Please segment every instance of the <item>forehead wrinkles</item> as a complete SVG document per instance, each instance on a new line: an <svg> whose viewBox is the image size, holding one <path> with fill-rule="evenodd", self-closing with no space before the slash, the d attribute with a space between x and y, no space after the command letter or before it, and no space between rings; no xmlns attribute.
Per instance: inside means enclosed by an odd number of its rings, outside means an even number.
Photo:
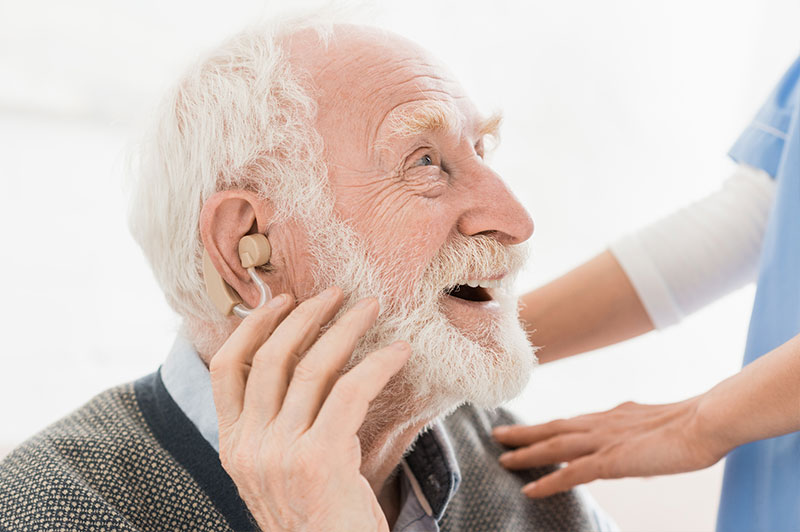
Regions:
<svg viewBox="0 0 800 532"><path fill-rule="evenodd" d="M432 72L405 77L404 79L389 75L375 82L377 86L363 103L367 108L366 114L369 118L365 121L364 140L366 148L373 152L378 148L376 144L379 140L388 141L389 137L402 138L412 136L426 130L442 130L455 131L465 123L454 100L462 97L457 84ZM420 65L423 69L434 70L430 65Z"/></svg>
<svg viewBox="0 0 800 532"><path fill-rule="evenodd" d="M448 74L445 69L429 58L411 51L410 55L373 46L360 48L356 53L329 63L325 66L325 73L335 74L327 79L336 87L330 94L334 106L338 108L338 114L345 112L362 119L358 121L363 125L358 135L366 148L370 148L375 141L379 130L389 114L410 102L435 100L450 101L461 96L460 86Z"/></svg>
<svg viewBox="0 0 800 532"><path fill-rule="evenodd" d="M411 109L410 103L438 101L447 102L450 108L445 111L431 109L426 118L424 114L409 118L418 124L407 131L427 124L440 128L446 124L454 126L458 124L455 101L464 98L463 91L446 69L424 51L401 40L386 39L382 36L368 35L360 37L341 39L324 54L316 56L312 62L310 53L297 59L309 66L317 88L318 122L328 134L325 143L330 146L337 146L377 163L374 146L382 126L393 111L402 108L406 114Z"/></svg>

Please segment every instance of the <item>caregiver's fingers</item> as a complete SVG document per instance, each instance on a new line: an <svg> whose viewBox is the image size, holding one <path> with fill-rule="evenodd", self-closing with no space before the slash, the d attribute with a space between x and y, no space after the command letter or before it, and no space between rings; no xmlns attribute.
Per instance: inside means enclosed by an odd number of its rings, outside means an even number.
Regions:
<svg viewBox="0 0 800 532"><path fill-rule="evenodd" d="M238 419L242 411L245 393L246 384L254 355L259 347L267 340L279 324L294 307L292 298L285 294L281 294L272 299L269 304L255 310L242 321L212 358L209 364L210 375L214 400L220 425L224 427L231 425Z"/></svg>
<svg viewBox="0 0 800 532"><path fill-rule="evenodd" d="M602 462L598 455L594 454L573 460L567 466L560 469L524 486L521 491L530 498L543 498L572 488L578 485L590 482L600 478L609 478L603 475Z"/></svg>
<svg viewBox="0 0 800 532"><path fill-rule="evenodd" d="M354 349L361 338L374 323L378 315L379 307L376 298L368 298L360 301L336 321L314 344L295 369L282 407L276 419L282 426L294 431L303 431L312 425L325 399L340 375L340 371L351 357Z"/></svg>
<svg viewBox="0 0 800 532"><path fill-rule="evenodd" d="M600 446L595 435L588 433L575 433L560 436L556 436L529 446L506 452L499 457L500 464L507 468L514 470L530 468L567 461L595 452Z"/></svg>
<svg viewBox="0 0 800 532"><path fill-rule="evenodd" d="M495 427L492 431L492 436L500 443L507 446L514 447L528 445L566 433L583 431L587 429L586 416L579 416L579 417L568 419L559 419L547 423L527 426L523 425L511 425Z"/></svg>
<svg viewBox="0 0 800 532"><path fill-rule="evenodd" d="M342 304L343 295L340 288L332 286L321 293L299 304L277 327L273 333L258 350L254 358L245 393L242 417L258 426L263 426L272 421L280 410L294 369L301 356L317 340L321 328L332 319Z"/></svg>
<svg viewBox="0 0 800 532"><path fill-rule="evenodd" d="M336 382L321 408L316 420L310 430L321 441L336 441L347 444L363 423L370 403L384 388L391 378L407 361L411 355L411 349L407 342L398 341L390 345L369 354L366 358L340 378Z"/></svg>

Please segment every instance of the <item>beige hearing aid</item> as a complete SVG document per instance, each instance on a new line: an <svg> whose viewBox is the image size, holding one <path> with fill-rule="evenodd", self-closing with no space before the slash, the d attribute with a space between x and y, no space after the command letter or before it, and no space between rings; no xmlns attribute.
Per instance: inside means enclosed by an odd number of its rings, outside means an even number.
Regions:
<svg viewBox="0 0 800 532"><path fill-rule="evenodd" d="M215 306L226 316L234 314L243 319L254 310L262 306L271 299L272 295L269 288L256 273L255 267L268 263L271 256L271 248L268 240L264 234L259 233L245 236L239 241L238 252L243 268L246 268L251 278L259 289L261 294L259 304L253 309L246 307L241 298L222 278L214 267L206 250L203 251L203 273L208 294Z"/></svg>

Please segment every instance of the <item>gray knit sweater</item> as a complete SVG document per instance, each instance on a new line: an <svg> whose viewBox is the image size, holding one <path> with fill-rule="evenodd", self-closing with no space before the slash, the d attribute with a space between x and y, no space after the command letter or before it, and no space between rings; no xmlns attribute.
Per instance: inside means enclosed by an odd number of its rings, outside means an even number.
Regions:
<svg viewBox="0 0 800 532"><path fill-rule="evenodd" d="M131 383L116 387L100 394L78 410L29 439L0 462L0 531L145 531L160 532L178 530L205 531L258 530L232 482L220 464L217 454L168 395L158 372ZM550 471L553 467L514 473L500 468L497 458L505 449L489 437L491 426L515 422L504 410L491 412L464 405L443 421L462 474L462 483L445 507L435 508L448 488L437 481L436 471L415 471L415 477L431 479L420 484L435 511L442 509L439 525L442 531L570 531L595 530L594 520L575 491L532 502L519 493L524 484ZM419 459L437 441L423 433L406 459L412 469L415 463L430 465L430 461Z"/></svg>

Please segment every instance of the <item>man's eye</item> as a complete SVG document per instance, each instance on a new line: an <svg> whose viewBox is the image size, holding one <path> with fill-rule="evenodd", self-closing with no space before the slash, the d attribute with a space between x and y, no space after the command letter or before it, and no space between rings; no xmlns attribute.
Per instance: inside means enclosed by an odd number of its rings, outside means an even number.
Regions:
<svg viewBox="0 0 800 532"><path fill-rule="evenodd" d="M434 164L432 157L430 155L426 154L421 157L415 162L413 166L429 166Z"/></svg>

